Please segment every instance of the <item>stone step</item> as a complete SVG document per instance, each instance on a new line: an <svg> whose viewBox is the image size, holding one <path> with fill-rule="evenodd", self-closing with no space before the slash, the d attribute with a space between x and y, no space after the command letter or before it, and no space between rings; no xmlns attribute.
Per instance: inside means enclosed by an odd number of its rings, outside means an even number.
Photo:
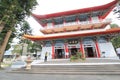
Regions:
<svg viewBox="0 0 120 80"><path fill-rule="evenodd" d="M91 65L84 66L78 65L80 66L76 65L78 66L74 65L74 66L67 65L69 66L64 65L66 66L56 66L52 65L54 66L33 66L32 69L34 71L119 71L120 69L120 65L108 65L110 66L106 65L101 65L97 66L99 65L93 65L95 66Z"/></svg>
<svg viewBox="0 0 120 80"><path fill-rule="evenodd" d="M40 72L36 71L38 72L31 71L27 71L23 70L25 71L11 71L11 73L16 73L29 74L49 74L53 75L51 74L58 75L56 74L67 75L120 75L120 71L111 71L107 72L109 71L105 72L107 71L103 72L96 72L92 71L88 72L90 71L84 72L86 71L82 72L62 72L64 71L60 72L61 71L57 72Z"/></svg>
<svg viewBox="0 0 120 80"><path fill-rule="evenodd" d="M13 71L11 71L15 73L15 72L19 73L23 73L36 74L69 74L76 75L74 74L80 75L87 74L91 75L92 74L110 74L108 75L113 74L120 74L120 65L118 64L112 64L110 65L35 65L37 66L33 65L31 70L27 70L23 69Z"/></svg>
<svg viewBox="0 0 120 80"><path fill-rule="evenodd" d="M112 59L100 58L86 58L86 60L84 60L77 62L71 62L70 59L55 59L49 60L46 62L42 62L42 64L50 63L54 64L59 63L109 63L114 62L112 63L116 62L120 62L120 60L116 59Z"/></svg>
<svg viewBox="0 0 120 80"><path fill-rule="evenodd" d="M87 59L85 63L86 64L76 63L72 63L68 61L70 60L54 60L37 64L36 65L32 65L32 69L30 70L21 69L12 71L11 72L17 73L21 73L36 74L63 74L63 75L65 74L68 75L66 74L70 75L68 74L73 75L86 75L84 74L91 75L97 75L95 74L102 75L106 75L104 74L112 75L116 74L120 75L120 65L118 60L111 60L107 59L108 60L104 59ZM106 60L106 63L105 64L101 64L101 62L105 62ZM91 61L91 62L89 65L88 62L89 62ZM112 61L112 65L110 62ZM92 63L97 62L94 64ZM113 63L115 61L114 65ZM117 61L117 65L116 63ZM109 63L111 64L108 64Z"/></svg>
<svg viewBox="0 0 120 80"><path fill-rule="evenodd" d="M84 69L76 70L78 69L74 70L75 69L67 70L49 70L51 69L47 70L46 69L44 70L38 70L40 71L36 70L32 70L30 71L37 72L117 72L115 71L120 72L120 70L116 69L117 70L113 69L115 70L101 70L103 69L97 70L92 69L94 70L82 70Z"/></svg>
<svg viewBox="0 0 120 80"><path fill-rule="evenodd" d="M54 70L59 69L120 69L120 65L114 65L116 64L112 65L42 65L36 66L32 66L32 69L56 69Z"/></svg>
<svg viewBox="0 0 120 80"><path fill-rule="evenodd" d="M101 70L105 71L104 70L108 71L109 70L109 71L112 70L120 70L116 68L111 69L113 68L107 68L109 69L104 68L54 68L56 69L52 68L40 68L38 69L31 69L35 71L48 70L55 70L53 71L58 70L56 71L61 70L59 71L68 70L75 70L73 71L77 70L75 71L84 70L82 71L87 70L92 70L90 71L94 70L98 70L96 71Z"/></svg>

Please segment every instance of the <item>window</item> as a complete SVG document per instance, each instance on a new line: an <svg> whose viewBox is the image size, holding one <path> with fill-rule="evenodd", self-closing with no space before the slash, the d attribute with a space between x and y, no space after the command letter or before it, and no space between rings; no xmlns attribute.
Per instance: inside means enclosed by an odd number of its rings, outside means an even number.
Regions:
<svg viewBox="0 0 120 80"><path fill-rule="evenodd" d="M63 18L59 17L61 18L55 18L54 21L55 26L56 25L63 24Z"/></svg>
<svg viewBox="0 0 120 80"><path fill-rule="evenodd" d="M92 22L94 23L98 23L99 22L99 18L97 17L92 17Z"/></svg>
<svg viewBox="0 0 120 80"><path fill-rule="evenodd" d="M48 28L53 28L53 23L47 23L47 28L50 29Z"/></svg>
<svg viewBox="0 0 120 80"><path fill-rule="evenodd" d="M70 16L66 16L65 19L66 22L75 22L76 20L77 15L76 17L76 15L72 15Z"/></svg>
<svg viewBox="0 0 120 80"><path fill-rule="evenodd" d="M103 37L102 37L97 41L100 43L106 43L108 41Z"/></svg>
<svg viewBox="0 0 120 80"><path fill-rule="evenodd" d="M50 41L46 41L45 46L46 47L51 47L51 45Z"/></svg>

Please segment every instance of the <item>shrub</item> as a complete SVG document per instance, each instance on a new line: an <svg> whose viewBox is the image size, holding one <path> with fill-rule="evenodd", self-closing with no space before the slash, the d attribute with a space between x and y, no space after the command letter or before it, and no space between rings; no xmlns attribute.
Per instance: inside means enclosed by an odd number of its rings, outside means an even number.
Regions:
<svg viewBox="0 0 120 80"><path fill-rule="evenodd" d="M85 58L82 54L81 52L77 52L76 55L72 55L70 58L70 61L79 60L77 59L85 60Z"/></svg>
<svg viewBox="0 0 120 80"><path fill-rule="evenodd" d="M78 58L74 55L73 54L70 58L70 60L76 60Z"/></svg>

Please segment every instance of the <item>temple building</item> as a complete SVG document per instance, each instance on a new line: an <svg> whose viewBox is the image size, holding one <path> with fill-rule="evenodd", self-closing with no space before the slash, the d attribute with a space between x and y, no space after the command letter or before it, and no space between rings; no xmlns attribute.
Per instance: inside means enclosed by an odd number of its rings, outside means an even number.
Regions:
<svg viewBox="0 0 120 80"><path fill-rule="evenodd" d="M115 37L120 34L120 28L111 28L109 24L112 22L111 19L106 19L106 17L113 9L116 5L117 4L117 0L115 0L111 2L103 5L91 7L80 9L73 10L55 13L50 14L40 15L32 14L32 15L39 24L43 27L40 31L45 35L38 36L28 35L24 35L25 38L35 41L40 44L42 45L41 59L44 59L45 53L48 52L48 59L63 59L68 58L72 55L77 54L75 53L79 51L87 58L113 58L117 57L116 53L112 44L110 41L113 37Z"/></svg>

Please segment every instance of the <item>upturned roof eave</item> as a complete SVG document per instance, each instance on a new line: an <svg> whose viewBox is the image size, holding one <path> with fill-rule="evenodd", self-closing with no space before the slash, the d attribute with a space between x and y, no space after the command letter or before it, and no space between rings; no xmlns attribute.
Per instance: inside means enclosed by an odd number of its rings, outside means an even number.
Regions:
<svg viewBox="0 0 120 80"><path fill-rule="evenodd" d="M120 33L120 28L115 28L113 29L109 29L105 31L93 32L83 33L79 34L81 33L75 34L69 34L65 35L65 34L58 36L60 35L56 36L45 36L47 37L43 36L38 36L24 35L25 39L26 38L34 41L45 40L60 39L67 38L75 37L79 37L92 36L96 36L110 34L115 34Z"/></svg>
<svg viewBox="0 0 120 80"><path fill-rule="evenodd" d="M50 18L63 16L75 14L80 13L84 13L88 12L101 10L106 9L114 5L119 1L117 0L115 0L111 2L103 5L91 7L80 9L73 10L61 12L53 13L51 14L39 15L33 13L32 16L38 19L46 19Z"/></svg>

